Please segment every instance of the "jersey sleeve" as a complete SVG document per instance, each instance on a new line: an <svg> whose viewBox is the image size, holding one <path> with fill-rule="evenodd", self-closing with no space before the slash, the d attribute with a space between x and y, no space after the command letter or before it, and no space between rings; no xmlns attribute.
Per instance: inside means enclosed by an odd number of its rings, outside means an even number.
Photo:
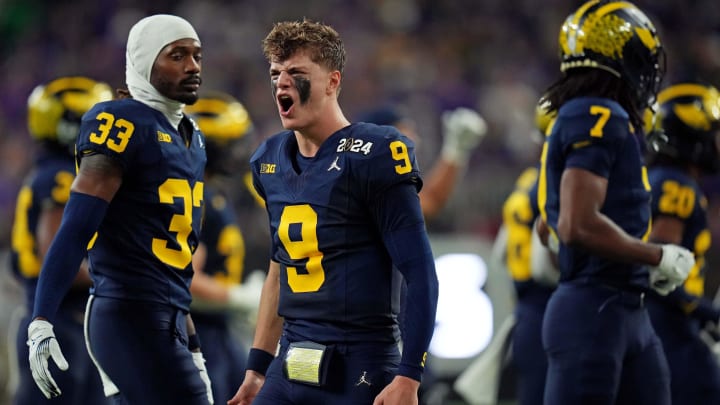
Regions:
<svg viewBox="0 0 720 405"><path fill-rule="evenodd" d="M600 103L594 103L588 100L578 103L574 103L569 111L564 112L562 119L561 140L564 153L567 157L566 166L584 169L603 177L608 178L612 167L628 136L634 136L630 131L630 125L627 113L616 104Z"/></svg>
<svg viewBox="0 0 720 405"><path fill-rule="evenodd" d="M382 137L378 137L366 159L360 160L360 166L356 172L358 177L357 181L362 187L367 201L371 202L379 194L383 193L393 186L402 183L412 183L418 192L422 187L422 181L415 155L415 146L413 141L399 133L394 127L384 126L378 126L385 131Z"/></svg>
<svg viewBox="0 0 720 405"><path fill-rule="evenodd" d="M79 134L76 145L76 154L78 161L84 156L99 153L115 158L125 170L131 167L138 154L142 150L144 140L157 135L153 133L156 127L144 124L143 118L146 114L142 114L137 105L131 105L120 100L98 103L83 116Z"/></svg>
<svg viewBox="0 0 720 405"><path fill-rule="evenodd" d="M652 198L652 210L653 216L661 215L675 218L684 221L691 217L698 205L697 203L702 196L700 192L697 188L693 180L686 176L673 175L666 171L661 171L659 176L651 176Z"/></svg>
<svg viewBox="0 0 720 405"><path fill-rule="evenodd" d="M33 184L33 190L36 200L39 201L43 208L50 206L61 207L65 205L69 199L71 186L76 174L68 169L57 168L53 170L39 170L38 175Z"/></svg>

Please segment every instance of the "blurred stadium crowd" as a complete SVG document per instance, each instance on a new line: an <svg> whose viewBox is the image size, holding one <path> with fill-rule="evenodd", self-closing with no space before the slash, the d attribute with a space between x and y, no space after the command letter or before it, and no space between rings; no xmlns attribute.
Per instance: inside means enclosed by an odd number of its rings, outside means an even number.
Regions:
<svg viewBox="0 0 720 405"><path fill-rule="evenodd" d="M543 90L558 76L557 30L568 13L583 2L576 0L451 0L309 0L293 2L274 0L257 1L205 0L201 1L77 0L0 0L0 81L0 252L8 249L16 194L32 162L33 142L27 134L26 108L28 95L37 84L62 75L86 75L111 84L114 88L124 87L124 52L127 30L140 17L155 13L173 13L191 20L203 42L203 90L222 90L242 100L254 123L254 142L280 130L276 109L270 95L267 68L259 43L274 21L306 17L333 25L344 37L349 57L340 101L351 120L367 110L385 104L398 104L415 120L422 140L417 154L421 168L430 168L441 145L440 113L462 105L479 110L489 125L488 135L472 157L467 172L445 210L428 224L430 233L471 234L492 240L501 222L501 206L519 172L535 160L537 151L531 140L535 104ZM667 73L664 84L697 79L720 87L720 3L716 0L638 0L633 2L648 14L656 24L667 52ZM266 242L265 216L246 198L240 199L244 207L238 207L249 253ZM715 241L720 240L720 180L707 182L707 193L711 200L710 218ZM249 269L266 267L266 254L249 254L245 265ZM716 247L708 255L709 263L720 263ZM715 284L717 279L712 265L708 277Z"/></svg>
<svg viewBox="0 0 720 405"><path fill-rule="evenodd" d="M349 60L340 101L351 118L382 103L400 103L417 122L422 141L418 154L421 167L430 168L440 144L440 112L459 106L474 107L487 119L490 129L487 139L473 155L468 172L444 213L429 224L432 232L470 232L491 235L498 229L500 206L519 171L535 158L535 148L530 146L534 104L545 87L559 75L557 57L557 29L568 12L582 2L567 0L551 0L540 3L529 0L459 0L443 2L420 0L310 0L301 2L265 1L141 1L131 0L29 1L7 0L0 2L0 26L2 54L0 74L4 83L0 98L0 244L7 247L15 195L31 161L32 145L26 129L26 99L34 85L60 75L84 74L110 83L114 87L123 87L125 35L130 25L142 15L168 11L188 18L197 27L204 46L203 90L220 89L235 96L245 104L255 124L255 135L259 138L280 129L268 87L267 67L260 50L260 39L274 21L307 17L334 25L346 39ZM682 80L704 80L717 86L720 81L720 5L715 1L636 1L657 23L668 53L666 84Z"/></svg>

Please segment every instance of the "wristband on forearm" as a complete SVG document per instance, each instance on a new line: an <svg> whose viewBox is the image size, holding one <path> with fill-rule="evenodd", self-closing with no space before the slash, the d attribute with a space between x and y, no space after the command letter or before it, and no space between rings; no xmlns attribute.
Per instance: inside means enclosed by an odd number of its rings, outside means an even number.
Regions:
<svg viewBox="0 0 720 405"><path fill-rule="evenodd" d="M255 348L251 348L248 356L247 361L246 369L255 371L263 375L265 375L268 368L270 364L274 358L274 355L266 351L259 349Z"/></svg>

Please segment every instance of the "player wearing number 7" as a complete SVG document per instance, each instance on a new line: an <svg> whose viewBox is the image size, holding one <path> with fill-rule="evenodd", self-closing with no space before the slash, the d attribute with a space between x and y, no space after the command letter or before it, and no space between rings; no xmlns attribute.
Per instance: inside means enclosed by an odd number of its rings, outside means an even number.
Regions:
<svg viewBox="0 0 720 405"><path fill-rule="evenodd" d="M212 404L209 381L188 313L191 298L189 286L193 273L191 263L192 253L198 244L202 206L204 168L206 159L202 134L182 112L183 105L195 103L201 80L201 44L193 27L184 19L169 15L154 15L141 20L130 29L127 46L126 80L130 97L97 104L83 116L76 147L78 170L59 230L47 253L39 279L32 323L28 327L29 360L35 382L48 398L62 394L48 367L49 358L62 369L68 368L61 351L63 342L56 340L52 325L60 301L70 285L89 244L88 258L93 285L86 312L85 336L89 352L101 372L106 396L116 395L116 402L126 404Z"/></svg>
<svg viewBox="0 0 720 405"><path fill-rule="evenodd" d="M433 258L417 193L422 184L415 159L413 143L394 128L362 123L351 124L344 116L337 101L346 54L338 33L331 27L307 20L277 23L262 44L270 66L271 89L285 131L271 137L258 147L250 162L255 187L266 202L272 239L271 262L262 293L253 347L249 355L245 379L230 404L274 405L279 404L416 404L426 353L434 327L438 288ZM400 329L397 323L400 283L393 265L403 274L408 286L405 321L402 326L403 352L398 349ZM279 340L278 357L274 357Z"/></svg>
<svg viewBox="0 0 720 405"><path fill-rule="evenodd" d="M562 77L547 90L545 98L550 104L549 111L557 111L557 119L544 145L538 191L538 199L541 215L549 230L550 246L557 250L561 275L559 284L548 303L543 322L543 345L548 357L548 369L544 399L545 404L670 404L669 373L662 346L651 324L645 304L645 291L651 288L664 296L684 281L694 264L693 254L679 245L647 243L651 227L650 186L643 160L644 146L642 112L654 100L663 74L664 54L655 28L643 12L631 3L591 0L582 5L565 20L559 35Z"/></svg>

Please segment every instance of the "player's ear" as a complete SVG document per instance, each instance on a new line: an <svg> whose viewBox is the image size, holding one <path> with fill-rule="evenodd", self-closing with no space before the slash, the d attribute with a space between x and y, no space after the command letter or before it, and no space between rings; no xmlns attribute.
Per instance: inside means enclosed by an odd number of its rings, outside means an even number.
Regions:
<svg viewBox="0 0 720 405"><path fill-rule="evenodd" d="M330 71L328 83L326 87L326 91L327 95L339 93L341 82L341 74L339 70Z"/></svg>

